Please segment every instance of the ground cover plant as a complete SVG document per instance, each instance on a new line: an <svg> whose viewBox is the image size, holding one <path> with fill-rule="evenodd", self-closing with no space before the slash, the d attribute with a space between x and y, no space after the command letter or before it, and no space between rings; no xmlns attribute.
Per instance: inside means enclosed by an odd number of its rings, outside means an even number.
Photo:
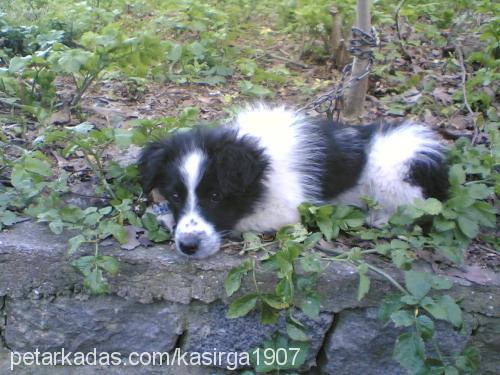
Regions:
<svg viewBox="0 0 500 375"><path fill-rule="evenodd" d="M50 0L22 1L0 4L0 230L25 220L45 221L54 233L72 232L67 248L90 293L106 293L108 279L119 271L119 263L113 256L100 254L100 243L112 237L127 248L170 240L170 234L157 222L140 187L133 157L123 158L124 152L136 149L150 140L203 123L204 127L231 116L239 104L256 99L282 102L301 107L329 88L341 77L331 56L332 18L328 10L335 4L342 18L342 31L347 37L355 15L355 2L264 0L189 1L121 0L71 2ZM301 206L302 223L280 230L273 241L265 241L256 234L246 233L240 245L246 256L241 265L229 272L225 285L227 294L234 298L227 315L236 319L257 308L264 323L274 323L280 314L286 314L286 335L273 336L252 354L264 356L265 348L289 348L291 342L302 350L294 363L255 366L254 372L293 371L305 361L308 345L307 327L295 317L297 309L313 319L319 314L321 301L315 284L323 270L334 261L354 264L359 274L358 299L370 291L370 277L378 272L399 291L381 304L380 318L408 330L395 342L394 357L411 374L443 374L474 373L479 361L477 350L469 348L453 359L441 356L434 332L434 320L446 320L458 330L464 327L459 303L445 292L453 286L447 278L413 270L415 260L428 260L446 267L471 261L499 270L495 201L500 191L499 178L498 94L500 45L499 5L490 0L402 1L382 0L373 2L372 22L377 28L381 45L374 50L375 61L370 78L364 121L413 117L438 130L450 142L450 198L444 203L431 199L400 208L386 228L374 229L363 225L365 213L349 206ZM256 281L260 270L275 272L278 281L274 290L260 290ZM403 279L398 281L375 264L373 256L403 272ZM238 292L244 278L256 285L251 294ZM79 257L81 247L93 250ZM373 211L378 206L366 197Z"/></svg>

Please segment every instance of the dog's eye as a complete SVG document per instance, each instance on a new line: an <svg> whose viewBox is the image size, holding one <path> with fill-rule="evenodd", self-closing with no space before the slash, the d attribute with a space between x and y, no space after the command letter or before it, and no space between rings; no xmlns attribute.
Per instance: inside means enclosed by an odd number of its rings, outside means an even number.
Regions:
<svg viewBox="0 0 500 375"><path fill-rule="evenodd" d="M222 195L218 192L212 192L210 195L210 197L211 201L216 202L220 202L222 198Z"/></svg>
<svg viewBox="0 0 500 375"><path fill-rule="evenodd" d="M176 192L172 193L170 197L171 201L175 202L179 202L181 198L180 199L180 194Z"/></svg>

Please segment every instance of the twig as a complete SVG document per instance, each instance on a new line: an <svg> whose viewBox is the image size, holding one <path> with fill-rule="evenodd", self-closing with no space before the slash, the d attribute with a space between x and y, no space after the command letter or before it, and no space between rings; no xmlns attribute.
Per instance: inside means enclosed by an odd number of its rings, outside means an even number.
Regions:
<svg viewBox="0 0 500 375"><path fill-rule="evenodd" d="M400 27L399 22L399 16L400 12L406 1L407 0L401 0L398 5L396 9L395 16L395 23L397 34L398 40L398 44L400 48L402 54L405 59L406 60L411 63L412 62L412 58L411 57L406 50L403 43L403 39L401 35Z"/></svg>
<svg viewBox="0 0 500 375"><path fill-rule="evenodd" d="M266 53L266 56L270 57L270 58L278 60L283 61L289 64L294 65L301 68L306 69L308 68L308 66L304 64L291 60L285 57L280 56L269 53Z"/></svg>
<svg viewBox="0 0 500 375"><path fill-rule="evenodd" d="M408 293L403 286L399 283L391 276L382 270L377 267L372 265L368 263L365 263L367 266L369 268L377 273L378 273L386 278L396 287L405 294L409 294Z"/></svg>
<svg viewBox="0 0 500 375"><path fill-rule="evenodd" d="M474 129L474 133L471 142L473 146L477 140L479 133L479 129L477 125L476 120L475 114L469 104L467 96L466 87L467 73L464 62L463 53L460 46L456 45L455 48L458 57L462 72L461 75L463 96L464 100L464 104L466 108L470 114L472 118Z"/></svg>

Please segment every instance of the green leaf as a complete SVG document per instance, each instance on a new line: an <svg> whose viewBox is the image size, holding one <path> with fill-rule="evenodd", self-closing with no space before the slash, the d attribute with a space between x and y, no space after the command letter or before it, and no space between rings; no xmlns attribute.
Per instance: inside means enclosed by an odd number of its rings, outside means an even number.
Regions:
<svg viewBox="0 0 500 375"><path fill-rule="evenodd" d="M393 358L405 368L412 373L416 373L424 366L425 350L424 342L420 336L410 333L404 333L397 338L393 354Z"/></svg>
<svg viewBox="0 0 500 375"><path fill-rule="evenodd" d="M380 305L378 311L378 318L385 322L389 319L392 314L402 308L404 304L401 300L401 296L398 294L393 294L384 298L384 299Z"/></svg>
<svg viewBox="0 0 500 375"><path fill-rule="evenodd" d="M425 200L417 200L414 202L414 206L419 209L430 215L437 215L441 212L443 207L442 203L438 200L434 198L429 198Z"/></svg>
<svg viewBox="0 0 500 375"><path fill-rule="evenodd" d="M252 267L250 260L246 260L243 264L230 270L224 282L224 284L227 296L230 296L236 292L240 288L241 284L241 279Z"/></svg>
<svg viewBox="0 0 500 375"><path fill-rule="evenodd" d="M411 271L405 271L405 280L406 286L412 295L419 299L423 298L430 290L432 285L430 278L428 273L424 272Z"/></svg>
<svg viewBox="0 0 500 375"><path fill-rule="evenodd" d="M316 273L321 271L322 270L321 263L318 257L312 254L308 254L302 258L301 257L300 262L305 272L314 272Z"/></svg>
<svg viewBox="0 0 500 375"><path fill-rule="evenodd" d="M453 282L448 278L435 275L432 275L431 280L433 289L441 290L445 290L449 289L453 286Z"/></svg>
<svg viewBox="0 0 500 375"><path fill-rule="evenodd" d="M29 65L32 61L32 57L33 56L29 55L23 57L15 56L10 60L9 67L8 69L10 73L17 73L25 67Z"/></svg>
<svg viewBox="0 0 500 375"><path fill-rule="evenodd" d="M440 304L435 301L431 298L430 297L426 297L421 301L421 306L427 311L436 319L446 320L447 318L447 312L445 308Z"/></svg>
<svg viewBox="0 0 500 375"><path fill-rule="evenodd" d="M92 56L91 52L80 49L68 49L61 54L58 60L59 67L61 68L64 73L78 73L84 64L85 65L89 60Z"/></svg>
<svg viewBox="0 0 500 375"><path fill-rule="evenodd" d="M434 324L432 320L428 317L425 315L419 315L416 319L416 328L419 333L424 340L428 340L428 339L432 338L434 331Z"/></svg>
<svg viewBox="0 0 500 375"><path fill-rule="evenodd" d="M83 256L71 262L71 265L77 270L85 276L87 276L95 266L95 257L93 256Z"/></svg>
<svg viewBox="0 0 500 375"><path fill-rule="evenodd" d="M391 317L391 319L395 325L395 327L408 327L414 324L414 319L413 315L409 312L405 310L400 310L391 314L390 319Z"/></svg>
<svg viewBox="0 0 500 375"><path fill-rule="evenodd" d="M47 162L36 158L30 157L26 157L24 161L24 167L27 171L39 174L40 175L46 177L48 177L52 175L51 165Z"/></svg>
<svg viewBox="0 0 500 375"><path fill-rule="evenodd" d="M317 222L318 227L328 241L329 241L333 238L336 238L338 234L338 229L335 233L333 226L332 221L329 217L324 219L318 219Z"/></svg>
<svg viewBox="0 0 500 375"><path fill-rule="evenodd" d="M233 301L230 306L227 315L228 318L232 319L244 316L248 314L252 309L254 309L257 301L258 295L254 293L250 294L247 294Z"/></svg>
<svg viewBox="0 0 500 375"><path fill-rule="evenodd" d="M288 302L283 301L279 296L277 296L270 294L264 294L266 295L262 295L262 300L267 304L273 308L279 310L287 308L290 306Z"/></svg>
<svg viewBox="0 0 500 375"><path fill-rule="evenodd" d="M288 335L292 340L299 341L309 341L310 339L305 333L305 332L293 324L287 323L286 326L286 331Z"/></svg>
<svg viewBox="0 0 500 375"><path fill-rule="evenodd" d="M465 373L471 374L476 373L479 368L481 356L479 350L474 347L467 347L464 351L456 360L456 367L463 371Z"/></svg>
<svg viewBox="0 0 500 375"><path fill-rule="evenodd" d="M75 252L80 246L82 243L86 242L85 238L84 236L80 234L71 238L68 240L69 248L69 254L71 254Z"/></svg>
<svg viewBox="0 0 500 375"><path fill-rule="evenodd" d="M315 292L311 292L307 294L301 299L300 306L299 306L303 313L311 318L317 318L320 312L320 300L319 295Z"/></svg>
<svg viewBox="0 0 500 375"><path fill-rule="evenodd" d="M270 306L264 301L261 305L260 315L261 321L264 324L276 324L277 321L279 317L279 310L275 309L274 308Z"/></svg>
<svg viewBox="0 0 500 375"><path fill-rule="evenodd" d="M462 312L460 308L456 303L454 299L448 295L444 295L437 299L437 303L446 311L447 319L452 324L457 328L461 328L463 324Z"/></svg>
<svg viewBox="0 0 500 375"><path fill-rule="evenodd" d="M49 223L49 227L53 233L57 234L61 234L63 232L64 226L63 222L61 220L57 220Z"/></svg>
<svg viewBox="0 0 500 375"><path fill-rule="evenodd" d="M459 372L455 367L451 366L446 366L445 369L444 375L459 375Z"/></svg>
<svg viewBox="0 0 500 375"><path fill-rule="evenodd" d="M370 288L370 279L367 275L367 265L365 264L360 264L357 268L359 276L359 282L357 295L358 301L360 300L369 292Z"/></svg>
<svg viewBox="0 0 500 375"><path fill-rule="evenodd" d="M85 276L84 281L84 286L90 290L92 294L96 294L97 295L106 293L108 290L108 285L106 280L103 276L102 269L94 268L89 274Z"/></svg>
<svg viewBox="0 0 500 375"><path fill-rule="evenodd" d="M455 164L450 168L449 173L449 180L451 185L453 186L457 186L463 184L465 181L465 172L462 166L458 164Z"/></svg>
<svg viewBox="0 0 500 375"><path fill-rule="evenodd" d="M99 256L96 258L96 262L97 266L112 275L116 275L118 272L119 268L119 264L116 258L109 256Z"/></svg>
<svg viewBox="0 0 500 375"><path fill-rule="evenodd" d="M471 220L465 216L462 215L458 217L457 222L460 229L463 234L472 239L476 237L479 231L479 227L478 223Z"/></svg>

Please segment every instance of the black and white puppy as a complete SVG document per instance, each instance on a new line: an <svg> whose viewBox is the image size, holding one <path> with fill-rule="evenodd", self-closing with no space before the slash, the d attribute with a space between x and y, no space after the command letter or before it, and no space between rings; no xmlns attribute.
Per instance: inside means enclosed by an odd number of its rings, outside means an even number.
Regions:
<svg viewBox="0 0 500 375"><path fill-rule="evenodd" d="M382 208L373 212L368 219L369 224L379 226L385 224L399 205L410 203L417 198L435 197L442 200L447 196L448 182L445 149L434 132L422 125L410 122L389 125L343 126L303 116L282 107L274 108L259 106L242 111L232 124L214 129L199 129L181 133L149 144L144 148L139 165L145 192L157 189L168 201L176 222L175 239L177 252L195 258L203 258L218 252L221 242L221 234L228 230L268 232L299 221L298 206L305 201L315 204L339 203L363 206L363 196L369 196L376 200Z"/></svg>

